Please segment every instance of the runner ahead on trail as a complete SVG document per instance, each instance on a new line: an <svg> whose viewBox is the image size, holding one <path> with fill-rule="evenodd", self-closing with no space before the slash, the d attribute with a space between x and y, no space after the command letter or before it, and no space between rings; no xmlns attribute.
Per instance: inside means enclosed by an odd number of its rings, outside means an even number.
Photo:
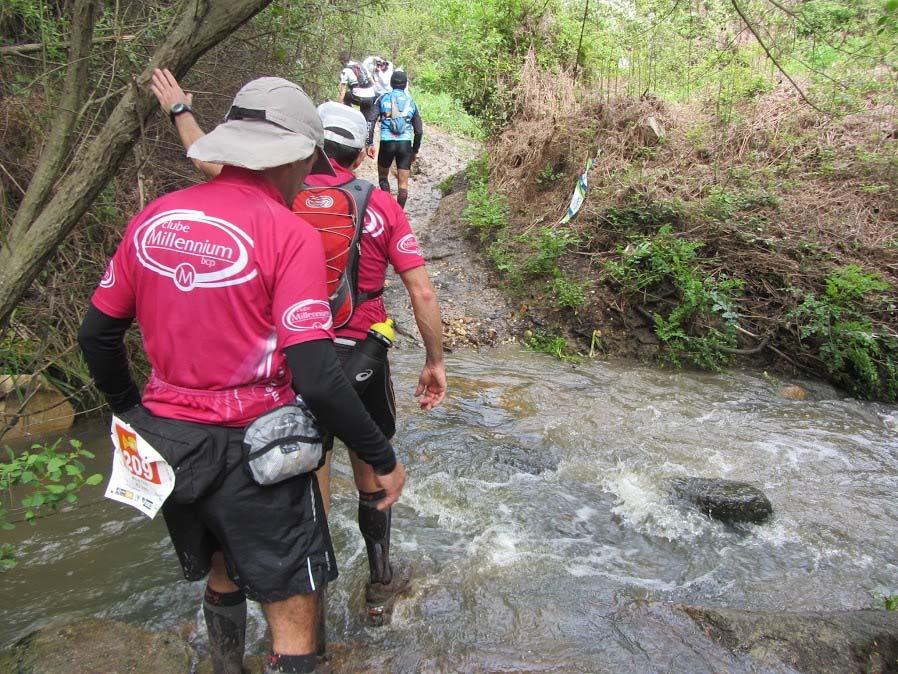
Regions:
<svg viewBox="0 0 898 674"><path fill-rule="evenodd" d="M276 484L249 475L243 444L247 425L274 409L285 410L297 392L318 419L368 462L379 485L387 493L380 506L387 508L400 496L405 477L389 442L370 417L342 371L334 349L321 235L288 209L312 167L334 174L322 151L324 131L314 106L298 86L280 78L264 78L248 83L235 97L225 122L190 146L189 157L224 166L215 179L156 199L132 220L94 295L78 336L94 380L120 421L132 427L176 468L175 490L161 508L186 578L193 581L208 576L204 606L215 672L242 672L247 597L261 602L272 634L272 655L265 672L314 672L324 647L317 594L338 575L319 487L311 472L276 473ZM136 317L152 372L141 399L129 371L123 335ZM189 117L189 99L168 107L175 120ZM155 78L175 81L167 71L156 71Z"/></svg>
<svg viewBox="0 0 898 674"><path fill-rule="evenodd" d="M370 74L374 85L376 95L379 96L389 92L391 89L390 82L394 69L393 63L379 56L369 56L363 62L363 64Z"/></svg>
<svg viewBox="0 0 898 674"><path fill-rule="evenodd" d="M377 157L379 184L381 190L390 193L389 170L394 161L397 167L398 179L397 202L404 208L408 195L408 188L411 164L415 161L423 136L423 125L417 106L407 91L407 77L404 71L395 71L391 79L391 91L381 96L378 102L377 118L380 122L381 138ZM369 144L373 134L373 124L369 130Z"/></svg>
<svg viewBox="0 0 898 674"><path fill-rule="evenodd" d="M377 116L376 100L378 95L375 89L375 83L370 72L363 64L351 59L351 55L349 51L341 53L339 59L342 66L340 77L339 101L347 105L357 105L365 118L369 129L369 138L373 133L373 129Z"/></svg>
<svg viewBox="0 0 898 674"><path fill-rule="evenodd" d="M442 329L438 302L415 238L404 212L388 193L374 189L364 214L357 291L370 298L357 306L348 324L335 330L338 355L343 363L347 362L372 325L386 320L387 315L382 296L388 265L399 275L409 295L412 307L426 350L425 364L420 374L416 395L421 395L421 409L431 410L442 401L447 390L442 345ZM371 468L350 450L350 457L359 494L358 525L366 543L370 574L366 589L366 601L373 619L388 609L392 600L410 584L410 570L405 566L391 563L389 555L391 517L390 510L382 511L374 507L385 494L377 485ZM336 176L317 175L308 177L307 184L311 186L347 186L355 180L354 172L365 158L366 127L364 118L358 111L338 103L327 102L317 108L325 130L325 152L329 157ZM384 366L371 375L361 396L365 406L387 438L392 438L395 432L395 404L389 366L386 362ZM328 481L331 456L329 452L326 465L317 472L326 503L329 495ZM305 193L300 193L293 209L298 212L306 208L300 201Z"/></svg>

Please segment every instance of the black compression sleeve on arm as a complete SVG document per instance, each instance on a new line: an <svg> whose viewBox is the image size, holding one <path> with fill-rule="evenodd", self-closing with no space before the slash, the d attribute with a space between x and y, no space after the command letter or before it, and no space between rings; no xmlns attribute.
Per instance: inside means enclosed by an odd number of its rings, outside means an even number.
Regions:
<svg viewBox="0 0 898 674"><path fill-rule="evenodd" d="M293 376L293 388L301 397L318 420L373 468L377 474L386 475L395 468L396 462L393 447L371 418L355 391L346 378L331 341L322 339L290 346L284 350Z"/></svg>
<svg viewBox="0 0 898 674"><path fill-rule="evenodd" d="M412 150L413 154L417 154L420 148L423 137L423 122L419 112L416 108L412 121L414 135L413 146Z"/></svg>
<svg viewBox="0 0 898 674"><path fill-rule="evenodd" d="M131 377L124 342L124 336L133 319L116 319L104 313L91 304L78 331L78 341L89 369L98 389L103 393L114 413L124 412L140 403L140 394Z"/></svg>

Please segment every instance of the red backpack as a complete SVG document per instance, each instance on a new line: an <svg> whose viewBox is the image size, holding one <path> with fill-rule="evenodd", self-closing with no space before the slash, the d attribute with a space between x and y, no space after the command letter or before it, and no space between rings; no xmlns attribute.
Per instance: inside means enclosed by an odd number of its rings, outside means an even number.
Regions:
<svg viewBox="0 0 898 674"><path fill-rule="evenodd" d="M317 229L321 235L325 250L327 287L334 328L340 328L348 323L358 303L377 296L382 292L358 293L358 270L360 250L360 240L365 212L374 186L368 181L356 179L342 185L330 187L306 187L295 197L292 211Z"/></svg>

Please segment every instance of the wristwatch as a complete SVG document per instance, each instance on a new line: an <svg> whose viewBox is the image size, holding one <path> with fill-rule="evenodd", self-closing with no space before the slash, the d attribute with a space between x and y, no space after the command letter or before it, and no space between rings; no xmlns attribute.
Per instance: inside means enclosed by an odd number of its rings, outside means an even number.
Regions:
<svg viewBox="0 0 898 674"><path fill-rule="evenodd" d="M175 124L175 117L183 113L188 112L193 113L191 106L187 104L182 102L178 102L171 106L169 114L172 123Z"/></svg>

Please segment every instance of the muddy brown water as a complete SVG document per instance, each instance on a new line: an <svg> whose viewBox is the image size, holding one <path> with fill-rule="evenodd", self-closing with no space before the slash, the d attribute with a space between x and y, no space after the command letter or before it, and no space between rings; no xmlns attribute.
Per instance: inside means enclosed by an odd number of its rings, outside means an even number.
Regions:
<svg viewBox="0 0 898 674"><path fill-rule="evenodd" d="M331 590L329 616L332 641L346 643L351 664L341 671L651 671L680 663L678 671L716 671L722 662L733 671L752 671L751 666L702 641L699 634L672 642L665 625L622 625L620 607L642 598L737 607L799 610L866 607L873 603L872 593L895 593L898 468L898 407L847 400L826 386L807 382L810 399L797 402L778 397L779 384L752 372L715 375L663 371L626 364L591 362L575 367L512 347L454 354L449 358L451 396L443 407L428 415L417 410L411 396L423 354L410 348L394 354L400 417L397 446L409 470L409 485L394 515L396 554L416 564L415 592L398 604L390 626L370 629L362 620L362 591L366 566L363 544L355 526L355 502L345 451L338 450L332 529L342 574ZM157 630L195 624L202 648L201 584L183 582L161 521L150 522L115 502L96 502L98 491L85 493L83 506L13 532L22 562L0 579L0 642L8 643L51 620L89 615L116 618ZM728 527L668 501L666 480L681 475L719 476L752 482L766 490L776 512L769 524ZM261 613L253 606L250 621L250 650L261 651L266 646ZM108 443L105 427L93 425L78 433L102 456Z"/></svg>

